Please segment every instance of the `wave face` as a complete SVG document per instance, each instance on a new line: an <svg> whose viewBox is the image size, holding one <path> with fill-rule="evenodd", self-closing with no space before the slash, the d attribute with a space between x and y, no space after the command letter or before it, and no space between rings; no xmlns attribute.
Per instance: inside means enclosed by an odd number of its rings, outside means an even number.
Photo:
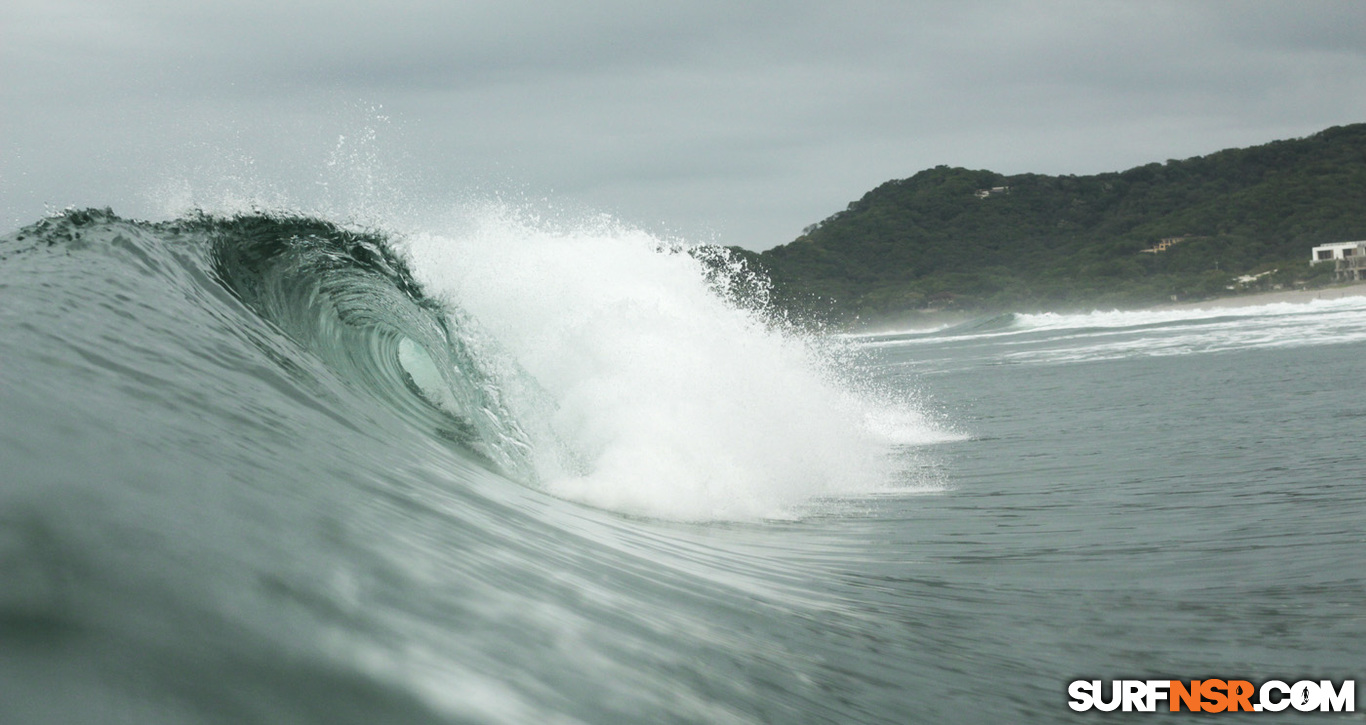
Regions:
<svg viewBox="0 0 1366 725"><path fill-rule="evenodd" d="M177 237L185 235L204 239L210 248L215 276L238 298L345 379L358 383L416 419L428 419L435 432L480 454L501 471L525 482L530 475L530 443L502 402L499 384L477 352L486 344L475 336L458 308L438 303L423 293L405 263L388 246L385 238L375 233L355 233L318 220L253 216L222 220L207 216L159 228Z"/></svg>
<svg viewBox="0 0 1366 725"><path fill-rule="evenodd" d="M328 385L369 396L405 420L515 481L613 510L667 519L746 519L790 515L813 498L882 491L896 472L882 464L888 443L943 439L904 395L889 405L845 376L851 348L799 333L764 312L765 284L717 248L686 248L613 226L568 230L543 229L502 210L489 211L474 227L450 234L423 233L396 239L374 230L354 230L302 216L257 214L221 217L199 213L173 222L152 223L123 220L108 211L87 210L50 218L15 234L6 246L11 268L59 253L75 267L96 262L141 271L156 289L114 295L131 303L171 295L219 321L213 333L236 341L244 338L304 390L295 397L314 409L339 395ZM137 370L170 378L200 370L150 370L139 360ZM178 330L164 329L169 339L184 339Z"/></svg>
<svg viewBox="0 0 1366 725"><path fill-rule="evenodd" d="M292 215L193 216L152 224L89 209L52 216L0 240L0 452L6 471L0 507L0 695L22 722L98 722L113 712L141 722L394 722L627 721L666 711L685 721L791 721L834 717L833 705L765 697L759 691L853 686L834 670L812 669L763 633L786 616L821 617L800 584L822 564L779 554L759 522L825 515L859 496L934 490L934 475L906 447L953 438L928 422L908 393L891 395L850 382L851 349L797 334L762 313L762 285L716 250L685 250L609 224L559 231L495 210L458 229L393 235ZM718 530L669 522L749 522Z"/></svg>

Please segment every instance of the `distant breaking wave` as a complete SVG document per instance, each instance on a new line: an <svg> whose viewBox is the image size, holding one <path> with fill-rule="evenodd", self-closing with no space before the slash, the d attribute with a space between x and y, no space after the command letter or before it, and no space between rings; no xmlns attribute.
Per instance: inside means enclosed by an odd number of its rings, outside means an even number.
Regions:
<svg viewBox="0 0 1366 725"><path fill-rule="evenodd" d="M981 318L934 330L866 335L854 338L870 348L929 347L947 343L993 342L992 355L1003 362L1073 362L1143 356L1161 356L1213 352L1249 348L1283 348L1355 342L1364 338L1357 320L1366 309L1366 296L1350 296L1333 299L1318 299L1302 302L1280 302L1225 308L1218 307L1171 310L1095 311L1084 313L1009 313Z"/></svg>

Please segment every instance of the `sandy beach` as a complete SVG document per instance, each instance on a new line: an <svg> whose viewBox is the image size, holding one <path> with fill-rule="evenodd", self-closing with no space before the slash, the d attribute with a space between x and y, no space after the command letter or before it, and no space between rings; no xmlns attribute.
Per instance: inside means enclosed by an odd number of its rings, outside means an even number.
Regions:
<svg viewBox="0 0 1366 725"><path fill-rule="evenodd" d="M1231 296L1192 302L1182 302L1156 305L1145 309L1166 310L1230 308L1280 303L1304 303L1319 299L1334 299L1356 296L1366 296L1366 282L1358 282L1305 290L1284 290Z"/></svg>

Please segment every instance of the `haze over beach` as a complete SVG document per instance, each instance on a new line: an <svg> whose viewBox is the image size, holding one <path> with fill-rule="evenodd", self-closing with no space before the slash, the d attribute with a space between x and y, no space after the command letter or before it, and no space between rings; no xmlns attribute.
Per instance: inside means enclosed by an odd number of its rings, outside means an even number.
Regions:
<svg viewBox="0 0 1366 725"><path fill-rule="evenodd" d="M1089 174L1287 138L1366 119L1366 9L1358 2L1015 2L691 3L666 7L626 3L408 2L340 8L317 2L234 2L197 6L127 1L13 0L0 12L0 226L10 230L64 206L110 206L125 216L162 219L191 207L252 203L390 219L412 210L495 196L568 217L607 213L632 226L693 241L762 249L786 242L882 182L941 164L1010 173Z"/></svg>
<svg viewBox="0 0 1366 725"><path fill-rule="evenodd" d="M1366 296L1366 283L1355 283L1310 290L1282 290L1240 295L1190 302L1156 305L1155 309L1217 309L1279 303L1304 303L1319 300L1334 300L1346 297L1357 297Z"/></svg>

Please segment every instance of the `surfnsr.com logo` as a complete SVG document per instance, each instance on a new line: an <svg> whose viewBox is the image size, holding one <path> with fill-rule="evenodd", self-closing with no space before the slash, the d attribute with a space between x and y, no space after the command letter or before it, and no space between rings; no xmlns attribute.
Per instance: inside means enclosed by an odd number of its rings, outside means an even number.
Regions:
<svg viewBox="0 0 1366 725"><path fill-rule="evenodd" d="M1154 712L1159 708L1158 702L1165 701L1164 709L1174 712L1185 710L1193 712L1280 712L1290 708L1302 712L1354 712L1355 680L1344 680L1336 687L1331 680L1301 680L1291 684L1278 680L1269 680L1256 687L1248 680L1205 679L1201 680L1112 680L1107 694L1101 680L1078 680L1071 682L1068 688L1068 706L1075 711L1082 712L1094 709L1099 711Z"/></svg>

